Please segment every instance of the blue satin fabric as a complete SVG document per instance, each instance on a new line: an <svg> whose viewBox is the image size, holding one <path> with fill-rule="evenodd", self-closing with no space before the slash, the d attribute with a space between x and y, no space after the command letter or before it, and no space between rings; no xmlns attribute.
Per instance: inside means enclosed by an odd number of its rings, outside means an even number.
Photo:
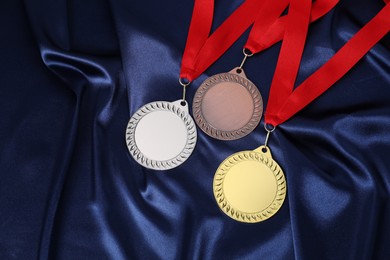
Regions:
<svg viewBox="0 0 390 260"><path fill-rule="evenodd" d="M212 190L213 175L220 162L236 151L253 149L262 144L265 136L262 124L250 135L240 140L228 142L213 140L198 130L198 144L192 156L181 166L165 172L144 169L131 158L125 144L125 129L130 116L143 104L158 100L174 101L181 97L178 75L194 1L67 0L41 1L2 0L0 6L0 232L0 259L390 259L390 40L387 36L342 79L323 95L275 131L270 140L273 155L284 170L288 184L288 195L282 208L272 219L256 224L245 224L233 221L222 213L215 203ZM298 84L317 69L384 5L381 0L343 0L336 8L319 21L311 25L298 79ZM266 104L280 45L277 45L249 59L245 65L246 74L259 88ZM229 51L187 89L190 103L198 86L210 75L231 70L241 62L246 33ZM215 28L240 4L240 0L216 2Z"/></svg>

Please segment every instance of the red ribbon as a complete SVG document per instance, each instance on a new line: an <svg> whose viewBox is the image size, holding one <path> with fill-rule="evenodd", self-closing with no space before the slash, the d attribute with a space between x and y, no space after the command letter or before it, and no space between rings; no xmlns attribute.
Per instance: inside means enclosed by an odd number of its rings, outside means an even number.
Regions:
<svg viewBox="0 0 390 260"><path fill-rule="evenodd" d="M309 77L294 90L293 90L305 42L308 24L308 12L309 0L291 0L289 13L287 19L286 29L277 65L271 87L269 98L265 115L265 123L276 126L286 121L322 94L341 78L381 39L390 31L390 4L388 4L369 22L358 32L327 62L319 69Z"/></svg>
<svg viewBox="0 0 390 260"><path fill-rule="evenodd" d="M259 52L268 48L278 42L282 39L284 34L287 20L287 15L281 17L277 20L272 25L264 34L261 34L251 30L251 34L257 34L249 38L245 46L245 47L253 52ZM314 22L329 12L340 0L318 0L313 3L310 18L310 22Z"/></svg>
<svg viewBox="0 0 390 260"><path fill-rule="evenodd" d="M214 0L196 0L195 3L186 45L183 56L180 77L191 81L195 79L217 60L252 24L254 24L245 47L253 53L259 52L271 46L282 39L286 23L286 16L278 18L288 4L289 0L270 0L266 1L262 0L247 0L236 10L209 36L212 24L214 8ZM337 4L339 0L316 0L311 11L310 23L314 21L327 13Z"/></svg>

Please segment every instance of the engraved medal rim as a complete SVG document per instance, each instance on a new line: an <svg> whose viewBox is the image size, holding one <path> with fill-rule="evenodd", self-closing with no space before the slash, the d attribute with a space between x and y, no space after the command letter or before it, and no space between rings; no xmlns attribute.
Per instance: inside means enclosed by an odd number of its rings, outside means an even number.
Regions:
<svg viewBox="0 0 390 260"><path fill-rule="evenodd" d="M261 94L256 86L250 80L235 73L229 72L216 74L206 79L196 91L193 101L193 113L195 122L202 131L211 137L221 140L236 140L244 137L252 132L257 126L261 120L263 111L263 100ZM208 90L222 82L233 82L239 84L245 88L251 96L254 103L254 108L252 116L246 125L234 131L226 131L218 129L211 125L205 118L202 111L202 102L204 97Z"/></svg>
<svg viewBox="0 0 390 260"><path fill-rule="evenodd" d="M126 136L125 134L127 148L131 156L141 165L149 169L158 170L168 170L177 167L186 161L192 153L196 145L197 139L197 133L195 124L190 114L183 110L172 102L164 101L155 101L144 105L135 112L129 120L126 129ZM174 158L162 161L158 160L153 160L144 155L139 149L135 140L135 130L140 120L149 114L156 111L166 111L171 112L180 117L184 124L187 130L187 141L185 146L181 152Z"/></svg>
<svg viewBox="0 0 390 260"><path fill-rule="evenodd" d="M285 177L283 171L276 161L270 157L258 152L249 150L235 153L226 158L219 166L215 173L213 181L213 191L214 197L221 211L234 220L245 223L257 223L266 220L274 215L279 211L283 204L287 193L287 186ZM226 197L223 188L223 184L225 177L229 172L229 169L241 162L251 160L256 161L265 165L273 172L277 186L277 191L274 199L266 209L253 213L244 212L232 206Z"/></svg>

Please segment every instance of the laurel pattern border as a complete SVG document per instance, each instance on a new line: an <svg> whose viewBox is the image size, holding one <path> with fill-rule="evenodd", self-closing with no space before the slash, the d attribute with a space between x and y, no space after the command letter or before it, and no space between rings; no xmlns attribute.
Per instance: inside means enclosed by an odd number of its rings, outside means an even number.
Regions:
<svg viewBox="0 0 390 260"><path fill-rule="evenodd" d="M147 168L157 170L166 170L174 168L178 166L188 159L188 158L192 153L196 145L197 139L197 133L194 121L188 113L172 103L164 101L157 101L146 104L136 111L129 121L126 130L126 143L129 151L133 158L140 164ZM182 119L187 129L187 142L181 153L173 159L162 161L152 160L145 156L139 149L136 144L135 137L135 130L139 121L146 115L155 111L171 111Z"/></svg>
<svg viewBox="0 0 390 260"><path fill-rule="evenodd" d="M285 177L283 172L279 165L271 158L258 152L252 151L243 151L234 154L225 159L220 165L215 174L213 184L213 188L214 196L218 205L225 214L234 219L241 222L251 223L255 223L263 221L273 216L281 207L285 199L287 189ZM223 186L225 176L233 166L243 161L249 161L256 161L265 164L274 174L277 184L277 193L272 203L265 209L256 213L251 213L243 212L233 207L228 201L224 193Z"/></svg>
<svg viewBox="0 0 390 260"><path fill-rule="evenodd" d="M235 140L243 137L249 134L256 128L260 121L262 116L263 110L263 102L262 97L259 91L255 85L249 80L236 74L227 72L228 73L223 73L217 74L205 80L198 89L195 94L193 102L193 111L194 119L197 124L201 130L210 136L217 139L222 140ZM222 82L234 82L239 84L246 88L252 97L254 104L254 111L252 117L248 123L240 129L233 131L223 131L215 128L204 118L201 105L204 97L207 91L214 86Z"/></svg>

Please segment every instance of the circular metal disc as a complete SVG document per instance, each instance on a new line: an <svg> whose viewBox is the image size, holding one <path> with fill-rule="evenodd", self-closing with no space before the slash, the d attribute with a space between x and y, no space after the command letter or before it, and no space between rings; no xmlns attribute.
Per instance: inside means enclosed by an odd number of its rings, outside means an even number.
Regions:
<svg viewBox="0 0 390 260"><path fill-rule="evenodd" d="M246 78L245 74L242 69L236 68L227 73L217 74L205 80L198 89L194 97L193 106L193 110L194 118L197 124L205 133L214 138L222 140L233 140L241 138L245 136L254 130L260 121L263 113L263 101L260 93L254 84Z"/></svg>
<svg viewBox="0 0 390 260"><path fill-rule="evenodd" d="M281 207L284 201L286 194L286 181L282 170L276 162L272 158L270 153L263 153L261 150L264 146L253 151L242 151L232 155L223 161L217 170L214 177L213 188L215 198L219 206L225 214L237 221L249 223L254 223L266 220L274 215Z"/></svg>
<svg viewBox="0 0 390 260"><path fill-rule="evenodd" d="M197 138L196 128L193 120L188 113L188 107L187 103L181 105L182 99L171 103L163 101L152 102L145 105L136 111L129 121L126 132L126 142L130 153L137 162L147 168L157 170L167 170L178 166L184 162L191 154L195 147Z"/></svg>

